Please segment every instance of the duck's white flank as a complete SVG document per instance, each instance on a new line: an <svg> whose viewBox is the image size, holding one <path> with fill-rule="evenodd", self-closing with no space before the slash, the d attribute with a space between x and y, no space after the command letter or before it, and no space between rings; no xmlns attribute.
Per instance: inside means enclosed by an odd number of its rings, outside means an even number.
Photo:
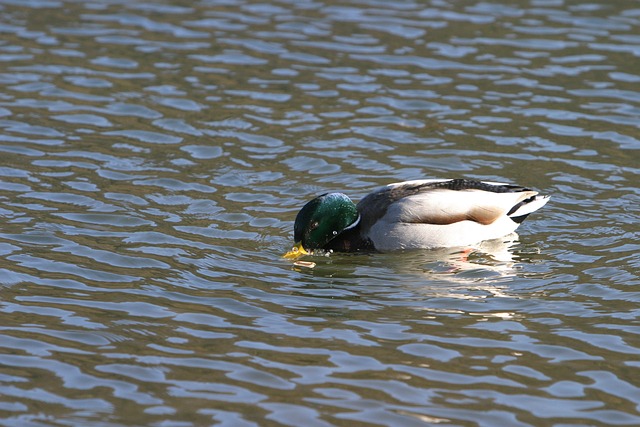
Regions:
<svg viewBox="0 0 640 427"><path fill-rule="evenodd" d="M537 192L531 190L499 193L480 189L470 189L454 190L443 188L438 188L401 198L392 203L384 214L371 228L367 234L377 249L381 251L390 251L402 249L432 248L470 245L485 240L495 239L515 231L520 224L512 219L529 214L541 208L549 201L549 196L537 196ZM446 180L420 180L391 184L387 186L393 188L405 185L412 185L447 181ZM510 185L501 183L485 182L491 185ZM514 212L509 211L522 202Z"/></svg>

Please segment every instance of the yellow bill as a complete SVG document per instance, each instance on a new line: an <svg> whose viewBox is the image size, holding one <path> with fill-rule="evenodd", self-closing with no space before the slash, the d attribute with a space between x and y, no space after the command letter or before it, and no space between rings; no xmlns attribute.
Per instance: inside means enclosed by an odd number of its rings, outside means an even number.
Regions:
<svg viewBox="0 0 640 427"><path fill-rule="evenodd" d="M291 259L296 259L304 255L310 255L310 253L305 250L302 246L302 242L297 242L291 250L283 255L284 258Z"/></svg>

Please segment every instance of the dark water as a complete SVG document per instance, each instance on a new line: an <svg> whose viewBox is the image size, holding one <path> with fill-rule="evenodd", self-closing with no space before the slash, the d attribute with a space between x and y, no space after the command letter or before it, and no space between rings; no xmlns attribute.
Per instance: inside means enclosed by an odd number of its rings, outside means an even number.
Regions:
<svg viewBox="0 0 640 427"><path fill-rule="evenodd" d="M465 1L216 1L182 2L5 0L0 5L0 426L323 426L384 425L521 426L640 425L640 289L638 252L640 112L640 3L633 1L519 1L502 3ZM378 186L403 179L465 177L516 182L553 195L550 203L520 227L520 236L481 246L467 256L461 249L315 258L315 269L295 268L280 255L292 245L292 221L303 202L324 191L342 191L357 199Z"/></svg>

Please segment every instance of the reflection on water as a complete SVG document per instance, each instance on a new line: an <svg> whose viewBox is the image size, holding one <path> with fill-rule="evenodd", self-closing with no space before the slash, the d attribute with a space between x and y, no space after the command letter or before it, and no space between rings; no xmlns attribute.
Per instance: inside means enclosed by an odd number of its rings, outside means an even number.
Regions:
<svg viewBox="0 0 640 427"><path fill-rule="evenodd" d="M393 293L402 287L418 296L421 308L425 298L456 298L473 300L500 296L517 298L517 294L510 294L512 282L517 279L523 263L529 264L537 262L531 257L540 250L532 245L526 247L520 242L517 234L513 233L503 238L479 243L474 247L448 248L428 250L416 250L404 252L368 255L362 254L345 254L335 253L305 257L316 265L312 268L293 266L292 269L303 276L336 278L341 277L358 278L364 276L381 276L380 286L388 287L391 276L395 283ZM373 280L369 277L369 284Z"/></svg>
<svg viewBox="0 0 640 427"><path fill-rule="evenodd" d="M451 425L640 425L638 274L638 149L640 145L638 72L640 9L631 2L519 1L504 4L480 2L298 2L86 2L37 0L0 3L0 425L46 425L265 425L318 426L360 424L396 426ZM553 196L552 201L519 227L520 234L468 248L398 253L313 257L316 268L297 268L279 256L291 245L293 220L302 203L323 192L341 191L358 200L377 186L406 179L461 177L517 182Z"/></svg>

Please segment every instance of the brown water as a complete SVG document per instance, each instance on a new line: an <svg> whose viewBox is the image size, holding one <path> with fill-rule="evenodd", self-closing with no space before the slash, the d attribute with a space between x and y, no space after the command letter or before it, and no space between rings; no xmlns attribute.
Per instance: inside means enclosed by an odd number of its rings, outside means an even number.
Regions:
<svg viewBox="0 0 640 427"><path fill-rule="evenodd" d="M215 1L183 2L4 0L0 10L0 426L354 426L515 426L640 425L640 290L638 250L640 111L640 2L536 0L499 3L466 1ZM397 180L461 177L517 182L553 196L550 203L521 226L519 238L484 245L466 257L460 249L314 258L315 269L295 268L280 255L292 245L293 217L305 201L325 191L342 191L357 199L378 186Z"/></svg>

